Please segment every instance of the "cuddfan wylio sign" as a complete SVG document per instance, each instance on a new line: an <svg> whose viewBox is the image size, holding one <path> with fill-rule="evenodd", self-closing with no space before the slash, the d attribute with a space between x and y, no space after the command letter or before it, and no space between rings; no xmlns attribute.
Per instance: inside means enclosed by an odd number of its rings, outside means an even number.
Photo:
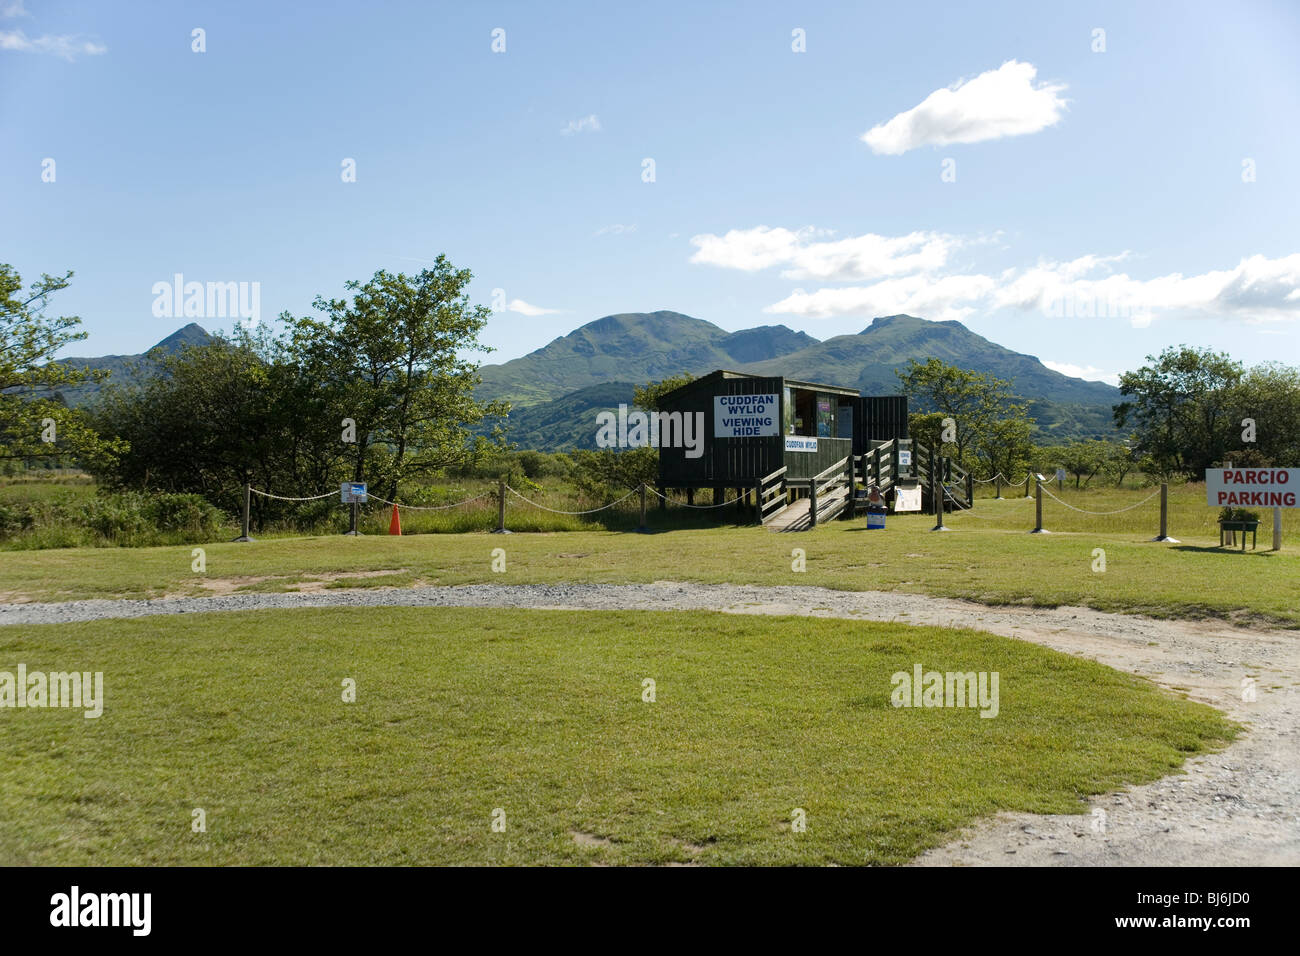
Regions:
<svg viewBox="0 0 1300 956"><path fill-rule="evenodd" d="M1207 503L1212 506L1269 507L1297 507L1300 490L1300 468L1223 468L1206 470Z"/></svg>
<svg viewBox="0 0 1300 956"><path fill-rule="evenodd" d="M778 415L779 411L777 396L773 394L755 394L751 395L722 395L714 396L715 415L714 438L770 437L779 435Z"/></svg>

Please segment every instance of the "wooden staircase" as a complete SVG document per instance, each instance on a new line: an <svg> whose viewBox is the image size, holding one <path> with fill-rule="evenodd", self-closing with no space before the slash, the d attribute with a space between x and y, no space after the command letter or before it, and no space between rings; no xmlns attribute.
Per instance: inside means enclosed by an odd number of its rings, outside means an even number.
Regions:
<svg viewBox="0 0 1300 956"><path fill-rule="evenodd" d="M845 513L849 509L854 488L854 465L852 456L847 456L810 479L784 481L784 488L798 492L808 491L806 496L801 495L792 502L771 512L763 511L763 523L775 531L796 531L811 530L819 523L829 521ZM784 494L777 501L778 505L786 500Z"/></svg>
<svg viewBox="0 0 1300 956"><path fill-rule="evenodd" d="M758 488L759 511L762 524L775 531L804 531L837 517L852 518L855 508L854 492L859 488L877 487L883 496L900 484L919 483L922 493L922 511L934 512L932 475L948 491L943 508L971 508L973 500L973 480L970 474L947 457L919 442L906 438L877 443L867 455L845 457L811 479L788 479L785 467L760 480ZM797 495L792 502L789 497L791 491Z"/></svg>

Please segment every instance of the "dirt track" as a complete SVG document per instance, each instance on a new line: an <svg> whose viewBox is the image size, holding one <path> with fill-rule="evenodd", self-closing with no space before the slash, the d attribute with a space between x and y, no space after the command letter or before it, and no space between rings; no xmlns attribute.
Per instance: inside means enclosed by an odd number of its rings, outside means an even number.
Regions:
<svg viewBox="0 0 1300 956"><path fill-rule="evenodd" d="M1003 815L975 826L959 840L921 856L918 865L1296 865L1300 859L1300 631L1245 629L1214 623L1165 621L1072 608L989 607L960 601L889 592L844 592L817 588L717 586L657 582L649 585L476 585L448 588L342 590L309 594L248 594L154 601L103 601L0 605L0 626L217 611L336 606L459 606L594 609L711 610L751 614L790 614L971 627L1057 649L1144 677L1216 707L1248 725L1246 733L1222 753L1190 759L1186 773L1090 800L1091 807L1105 810L1104 831L1094 832L1094 815ZM1255 678L1257 700L1243 701L1242 679Z"/></svg>

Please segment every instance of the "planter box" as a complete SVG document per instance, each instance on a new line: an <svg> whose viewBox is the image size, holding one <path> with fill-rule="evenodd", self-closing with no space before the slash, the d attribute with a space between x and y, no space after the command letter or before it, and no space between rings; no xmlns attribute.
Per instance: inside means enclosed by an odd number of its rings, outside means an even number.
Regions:
<svg viewBox="0 0 1300 956"><path fill-rule="evenodd" d="M1220 520L1220 546L1224 545L1229 534L1235 535L1239 530L1242 534L1241 547L1245 551L1246 534L1250 534L1252 539L1252 551L1255 547L1255 536L1261 520L1245 521L1234 520L1228 521Z"/></svg>

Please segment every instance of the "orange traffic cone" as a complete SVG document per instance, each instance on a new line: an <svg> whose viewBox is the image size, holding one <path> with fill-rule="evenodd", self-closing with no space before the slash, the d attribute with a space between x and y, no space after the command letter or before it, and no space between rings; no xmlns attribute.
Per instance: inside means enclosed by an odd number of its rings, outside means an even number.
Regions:
<svg viewBox="0 0 1300 956"><path fill-rule="evenodd" d="M390 535L396 535L400 536L402 533L398 506L394 503L391 516L389 531Z"/></svg>

